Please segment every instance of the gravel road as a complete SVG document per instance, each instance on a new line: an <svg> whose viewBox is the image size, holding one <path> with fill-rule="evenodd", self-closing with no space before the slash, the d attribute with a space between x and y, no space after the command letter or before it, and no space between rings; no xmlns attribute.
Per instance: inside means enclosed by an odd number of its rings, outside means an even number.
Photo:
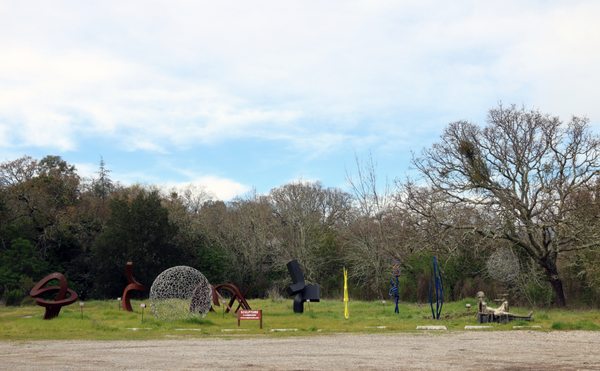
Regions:
<svg viewBox="0 0 600 371"><path fill-rule="evenodd" d="M0 342L0 369L11 370L59 369L64 370L164 370L209 369L213 370L234 369L256 370L371 369L523 370L600 370L600 332L571 331L567 332L507 331L484 332L480 331L463 331L465 332L377 334L347 334L281 337L239 337L137 341L38 341Z"/></svg>

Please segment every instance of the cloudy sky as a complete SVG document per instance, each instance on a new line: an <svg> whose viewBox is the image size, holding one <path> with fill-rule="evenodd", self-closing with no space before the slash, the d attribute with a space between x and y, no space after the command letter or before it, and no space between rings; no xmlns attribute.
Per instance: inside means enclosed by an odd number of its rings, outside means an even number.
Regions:
<svg viewBox="0 0 600 371"><path fill-rule="evenodd" d="M54 1L0 0L0 162L28 155L38 159L49 154L60 155L85 175L93 175L103 157L113 179L126 184L138 183L171 186L190 184L201 186L226 200L254 189L261 193L295 180L319 180L327 187L346 187L346 174L354 169L355 157L366 159L371 154L380 177L403 178L409 170L410 155L435 141L449 122L463 119L483 123L487 110L500 102L534 107L567 120L573 115L586 116L600 130L600 1L505 0L501 1L256 0L252 1Z"/></svg>

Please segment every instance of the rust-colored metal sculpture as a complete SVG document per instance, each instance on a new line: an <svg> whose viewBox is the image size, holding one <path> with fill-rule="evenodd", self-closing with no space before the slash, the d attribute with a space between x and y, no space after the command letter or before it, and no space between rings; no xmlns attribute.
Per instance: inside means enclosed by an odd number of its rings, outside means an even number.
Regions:
<svg viewBox="0 0 600 371"><path fill-rule="evenodd" d="M128 285L124 289L122 296L121 303L123 310L132 312L133 310L130 301L130 292L133 290L141 291L145 291L146 287L137 281L133 276L133 262L127 262L125 268L125 274L128 281Z"/></svg>
<svg viewBox="0 0 600 371"><path fill-rule="evenodd" d="M78 294L67 286L67 281L65 277L62 273L55 272L50 274L43 278L31 289L30 294L36 301L37 305L45 307L44 319L48 320L58 316L62 307L74 303L78 298ZM57 292L53 299L45 299L43 296L53 292ZM58 286L51 286L43 287L53 280L58 280Z"/></svg>
<svg viewBox="0 0 600 371"><path fill-rule="evenodd" d="M245 310L251 310L250 306L241 292L237 286L231 283L227 283L225 284L220 284L212 287L212 298L214 306L220 306L220 302L219 298L223 299L225 296L229 297L229 302L226 307L226 311L228 314L237 300L238 305L234 312L237 313L240 307Z"/></svg>

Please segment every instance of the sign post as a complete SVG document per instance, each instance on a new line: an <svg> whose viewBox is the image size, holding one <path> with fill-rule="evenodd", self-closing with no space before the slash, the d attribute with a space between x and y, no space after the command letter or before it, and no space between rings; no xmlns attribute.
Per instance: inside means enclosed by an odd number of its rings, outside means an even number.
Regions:
<svg viewBox="0 0 600 371"><path fill-rule="evenodd" d="M240 321L243 320L259 320L260 322L260 329L264 328L263 327L262 324L262 310L239 310L238 313L238 327L240 327Z"/></svg>

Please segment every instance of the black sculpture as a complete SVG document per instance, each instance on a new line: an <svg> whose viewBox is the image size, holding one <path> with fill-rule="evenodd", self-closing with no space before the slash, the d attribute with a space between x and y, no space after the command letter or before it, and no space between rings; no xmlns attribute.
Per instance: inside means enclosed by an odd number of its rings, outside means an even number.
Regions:
<svg viewBox="0 0 600 371"><path fill-rule="evenodd" d="M320 286L317 284L306 284L304 280L304 274L297 260L292 260L286 264L292 280L292 284L286 289L289 296L295 295L293 303L293 309L295 313L303 313L304 307L304 302L320 302Z"/></svg>

